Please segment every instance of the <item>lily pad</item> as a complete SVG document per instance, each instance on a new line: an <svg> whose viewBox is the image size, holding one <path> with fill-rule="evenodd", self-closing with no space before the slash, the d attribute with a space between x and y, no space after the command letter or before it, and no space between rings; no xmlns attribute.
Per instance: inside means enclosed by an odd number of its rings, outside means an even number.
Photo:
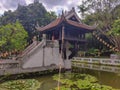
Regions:
<svg viewBox="0 0 120 90"><path fill-rule="evenodd" d="M23 79L19 80L14 80L2 83L1 85L0 83L0 90L36 90L40 87L41 83L34 79Z"/></svg>
<svg viewBox="0 0 120 90"><path fill-rule="evenodd" d="M86 89L90 89L92 84L88 81L86 80L79 80L75 82L76 86L81 90Z"/></svg>
<svg viewBox="0 0 120 90"><path fill-rule="evenodd" d="M69 75L67 74L61 74L60 77L60 79L58 79L59 77L58 75L54 75L53 78L55 80L60 82L61 84L60 85L60 89L59 90L116 90L112 88L112 87L104 85L100 85L100 84L96 82L98 81L97 78L91 75L85 74L73 73L69 73ZM58 90L58 88L57 86L55 89L51 89L54 90ZM69 78L66 77L67 75L68 77Z"/></svg>

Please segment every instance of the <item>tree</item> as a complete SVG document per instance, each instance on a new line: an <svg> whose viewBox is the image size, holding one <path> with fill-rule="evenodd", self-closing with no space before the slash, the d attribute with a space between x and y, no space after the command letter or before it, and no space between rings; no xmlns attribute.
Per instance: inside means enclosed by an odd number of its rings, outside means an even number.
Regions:
<svg viewBox="0 0 120 90"><path fill-rule="evenodd" d="M112 26L112 28L113 29L109 30L108 34L111 38L111 40L114 44L115 46L118 50L119 52L120 50L120 19L116 20L115 20Z"/></svg>
<svg viewBox="0 0 120 90"><path fill-rule="evenodd" d="M15 23L17 19L19 22L20 22L28 33L29 37L29 41L28 39L29 43L34 35L35 29L36 24L39 24L41 26L47 25L48 24L55 19L56 19L56 16L54 12L47 12L47 11L43 5L41 4L43 3L39 3L38 0L35 0L35 2L31 4L30 4L27 6L23 6L19 5L17 9L14 11L13 12L9 10L10 11L5 12L4 15L3 14L1 18L0 16L0 23L1 27L3 25L5 25L9 23Z"/></svg>
<svg viewBox="0 0 120 90"><path fill-rule="evenodd" d="M94 33L98 35L100 37L105 37L102 39L108 40L105 42L108 42L114 46L117 46L115 45L115 41L113 42L112 38L114 38L110 35L108 35L108 33L111 29L112 31L112 25L114 21L115 20L119 18L120 16L120 1L118 0L84 0L84 1L80 6L84 8L88 8L84 10L84 13L87 13L85 14L84 15L85 18L83 18L83 21L88 24L91 25L95 23L99 24L98 25L95 32ZM115 38L114 40L116 40Z"/></svg>
<svg viewBox="0 0 120 90"><path fill-rule="evenodd" d="M17 50L21 50L24 49L27 43L27 41L28 33L27 33L22 25L22 23L21 25L18 21L15 23L10 24L10 23L6 25L0 27L0 47L1 47L0 51L4 52L5 51Z"/></svg>

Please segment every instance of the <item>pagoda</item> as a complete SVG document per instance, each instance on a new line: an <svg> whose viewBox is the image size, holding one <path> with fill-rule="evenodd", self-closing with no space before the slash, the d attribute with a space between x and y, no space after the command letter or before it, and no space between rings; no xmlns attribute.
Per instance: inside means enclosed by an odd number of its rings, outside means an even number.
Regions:
<svg viewBox="0 0 120 90"><path fill-rule="evenodd" d="M73 9L68 12L62 12L62 15L55 20L53 21L49 24L43 27L37 27L37 30L42 34L46 34L46 39L49 40L54 40L52 41L57 40L59 43L59 49L60 53L62 53L64 59L68 58L67 57L67 52L69 51L71 52L69 56L68 57L69 59L73 57L77 54L77 52L81 50L82 51L86 51L87 47L86 48L87 43L86 36L87 33L91 33L95 30L96 26L97 25L89 26L83 23L82 22L81 20L75 11L75 10L76 9L72 8Z"/></svg>

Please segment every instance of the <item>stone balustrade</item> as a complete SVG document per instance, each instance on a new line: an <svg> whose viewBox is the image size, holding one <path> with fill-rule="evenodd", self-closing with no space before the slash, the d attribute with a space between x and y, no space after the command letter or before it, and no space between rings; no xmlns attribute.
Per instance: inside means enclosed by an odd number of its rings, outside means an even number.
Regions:
<svg viewBox="0 0 120 90"><path fill-rule="evenodd" d="M0 70L5 69L16 68L20 67L19 63L21 62L14 60L6 59L2 60L4 59L0 60Z"/></svg>
<svg viewBox="0 0 120 90"><path fill-rule="evenodd" d="M98 58L83 58L79 57L75 57L74 56L73 61L79 62L88 63L98 64L111 65L120 66L120 60L118 59L112 59Z"/></svg>
<svg viewBox="0 0 120 90"><path fill-rule="evenodd" d="M114 66L110 66L106 65L108 66L104 65L100 65L94 64L83 63L79 63L73 62L72 65L73 66L75 67L89 69L94 70L105 71L109 72L120 73L120 67Z"/></svg>

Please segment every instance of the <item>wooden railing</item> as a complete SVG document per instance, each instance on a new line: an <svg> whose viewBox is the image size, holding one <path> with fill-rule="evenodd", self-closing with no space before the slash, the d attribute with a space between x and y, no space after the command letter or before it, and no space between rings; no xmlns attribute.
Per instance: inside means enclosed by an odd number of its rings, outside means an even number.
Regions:
<svg viewBox="0 0 120 90"><path fill-rule="evenodd" d="M69 40L71 40L75 41L73 40L78 41L82 41L86 42L87 40L84 38L73 37L69 36L65 36L64 39ZM60 38L59 36L59 40L62 40L61 36Z"/></svg>
<svg viewBox="0 0 120 90"><path fill-rule="evenodd" d="M73 60L74 61L80 62L87 63L99 64L112 65L120 66L120 60L118 59L111 59L97 58L84 58L78 57L74 57Z"/></svg>

